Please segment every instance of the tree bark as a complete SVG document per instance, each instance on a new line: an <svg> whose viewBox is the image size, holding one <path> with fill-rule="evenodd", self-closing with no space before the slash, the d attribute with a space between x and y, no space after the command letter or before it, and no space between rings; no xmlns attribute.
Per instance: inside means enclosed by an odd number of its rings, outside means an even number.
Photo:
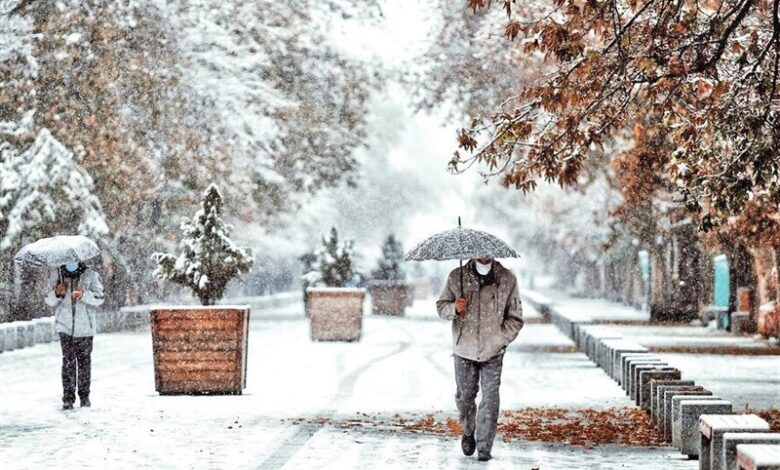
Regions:
<svg viewBox="0 0 780 470"><path fill-rule="evenodd" d="M775 266L776 288L776 299L779 306L780 304L780 245L773 246L775 257Z"/></svg>

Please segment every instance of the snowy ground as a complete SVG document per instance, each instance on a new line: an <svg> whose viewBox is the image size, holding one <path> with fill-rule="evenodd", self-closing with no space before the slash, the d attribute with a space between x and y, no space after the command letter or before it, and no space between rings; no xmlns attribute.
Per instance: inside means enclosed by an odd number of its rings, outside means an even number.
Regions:
<svg viewBox="0 0 780 470"><path fill-rule="evenodd" d="M4 468L88 467L135 468L473 468L479 464L460 455L457 439L415 434L391 434L377 430L347 430L310 424L294 425L290 418L324 418L347 419L361 413L390 417L396 413L413 417L428 413L455 417L449 330L447 323L436 320L432 302L417 303L406 318L365 317L363 337L359 343L311 343L301 305L254 313L250 331L248 385L244 395L208 397L158 396L154 389L151 340L148 330L97 336L93 356L93 408L64 413L60 410L59 345L55 343L0 354L0 461ZM600 408L632 406L617 385L580 353L559 352L572 344L549 324L528 324L505 358L501 408L545 407ZM694 469L698 464L683 459L674 449L603 446L590 451L570 446L518 442L504 443L497 440L489 468L648 468L648 462L658 462L658 468ZM750 364L748 371L769 373L774 365L763 357L739 356L739 364ZM700 356L675 355L683 367L709 379L706 372L693 366ZM747 387L771 398L765 387L772 384L772 380L752 383ZM713 384L713 390L728 398L728 393Z"/></svg>

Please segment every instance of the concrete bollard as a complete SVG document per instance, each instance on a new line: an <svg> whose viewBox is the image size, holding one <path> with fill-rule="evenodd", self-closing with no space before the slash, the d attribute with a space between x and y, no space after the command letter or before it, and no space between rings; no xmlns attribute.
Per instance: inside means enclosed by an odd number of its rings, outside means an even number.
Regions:
<svg viewBox="0 0 780 470"><path fill-rule="evenodd" d="M617 377L620 373L621 358L623 354L642 353L648 352L647 348L636 343L628 343L630 344L614 348L612 349L609 361L609 369L614 377Z"/></svg>
<svg viewBox="0 0 780 470"><path fill-rule="evenodd" d="M670 381L659 381L651 398L651 408L652 410L651 419L660 429L662 427L664 404L664 393L667 391L703 390L703 387L695 385L694 381L684 380L674 380Z"/></svg>
<svg viewBox="0 0 780 470"><path fill-rule="evenodd" d="M699 459L700 463L699 470L721 470L723 466L723 435L727 432L769 432L769 424L764 420L755 414L745 415L713 415L707 414L701 416L699 421L700 441Z"/></svg>
<svg viewBox="0 0 780 470"><path fill-rule="evenodd" d="M34 330L34 340L35 344L41 344L51 342L52 338L50 332L50 326L46 318L41 318L33 320Z"/></svg>
<svg viewBox="0 0 780 470"><path fill-rule="evenodd" d="M679 408L679 426L673 425L673 434L679 434L678 447L682 454L692 457L698 457L701 443L699 428L699 420L702 415L709 414L732 414L732 403L725 400L705 400L697 398L698 399L686 399L680 401Z"/></svg>
<svg viewBox="0 0 780 470"><path fill-rule="evenodd" d="M17 325L13 324L16 322L12 322L5 325L5 350L8 351L19 349L18 334L18 330Z"/></svg>
<svg viewBox="0 0 780 470"><path fill-rule="evenodd" d="M639 382L639 389L637 403L640 407L649 413L651 412L651 396L654 391L653 382L656 381L681 380L681 372L675 368L663 368L663 367L656 370L644 371L640 373Z"/></svg>
<svg viewBox="0 0 780 470"><path fill-rule="evenodd" d="M640 365L666 365L666 362L657 357L652 356L648 356L643 358L631 358L626 361L625 368L623 372L624 378L623 388L628 396L631 394L632 378L636 367Z"/></svg>
<svg viewBox="0 0 780 470"><path fill-rule="evenodd" d="M739 469L744 470L776 470L780 469L780 445L766 444L738 444L736 449L737 455L737 464Z"/></svg>
<svg viewBox="0 0 780 470"><path fill-rule="evenodd" d="M672 430L675 417L675 412L678 409L673 409L674 399L678 397L677 406L679 406L679 401L684 398L693 399L691 398L704 399L721 399L721 397L713 396L712 392L702 387L698 386L688 390L668 390L664 393L663 408L661 412L661 427L666 442L674 442L673 434Z"/></svg>
<svg viewBox="0 0 780 470"><path fill-rule="evenodd" d="M647 360L653 362L660 361L662 360L655 355L650 353L625 353L621 355L620 363L621 370L619 376L620 378L619 383L624 390L627 390L628 374L629 369L628 368L631 362Z"/></svg>
<svg viewBox="0 0 780 470"><path fill-rule="evenodd" d="M645 371L654 370L665 367L667 368L671 367L665 362L658 362L656 363L632 363L630 367L629 390L629 397L636 403L638 403L639 384L640 372Z"/></svg>
<svg viewBox="0 0 780 470"><path fill-rule="evenodd" d="M98 324L98 329L100 333L109 332L114 332L119 331L117 323L118 312L114 311L103 311L105 312L100 312L96 315Z"/></svg>
<svg viewBox="0 0 780 470"><path fill-rule="evenodd" d="M601 348L600 361L599 365L609 376L613 378L617 376L617 368L615 364L620 362L621 355L627 353L643 353L648 351L646 348L634 342L621 339L605 339L600 342Z"/></svg>
<svg viewBox="0 0 780 470"><path fill-rule="evenodd" d="M651 381L650 406L650 410L651 422L658 424L660 423L659 412L659 403L662 403L663 391L670 387L672 387L667 389L680 389L686 387L695 387L695 382L688 380L672 379L674 380L657 380Z"/></svg>
<svg viewBox="0 0 780 470"><path fill-rule="evenodd" d="M622 337L618 333L608 330L593 331L591 328L582 332L583 338L582 342L584 350L590 359L594 360L596 353L596 348L599 341L609 339L616 339ZM585 328L584 324L581 328Z"/></svg>
<svg viewBox="0 0 780 470"><path fill-rule="evenodd" d="M48 321L46 323L46 335L48 339L48 342L53 342L58 341L59 337L57 330L56 320L54 316L48 317Z"/></svg>
<svg viewBox="0 0 780 470"><path fill-rule="evenodd" d="M721 459L722 464L721 468L729 470L734 469L738 469L736 455L736 446L740 444L771 444L780 445L780 433L727 432L723 434L722 456Z"/></svg>
<svg viewBox="0 0 780 470"><path fill-rule="evenodd" d="M33 346L35 343L35 324L31 321L22 321L17 323L17 339L19 349Z"/></svg>
<svg viewBox="0 0 780 470"><path fill-rule="evenodd" d="M7 339L8 335L6 334L7 330L8 323L0 323L0 353L10 349L9 339Z"/></svg>
<svg viewBox="0 0 780 470"><path fill-rule="evenodd" d="M673 396L671 400L670 411L670 423L671 439L672 445L679 448L680 446L680 404L685 400L703 400L720 401L724 398L708 393L702 392L698 394L687 394Z"/></svg>

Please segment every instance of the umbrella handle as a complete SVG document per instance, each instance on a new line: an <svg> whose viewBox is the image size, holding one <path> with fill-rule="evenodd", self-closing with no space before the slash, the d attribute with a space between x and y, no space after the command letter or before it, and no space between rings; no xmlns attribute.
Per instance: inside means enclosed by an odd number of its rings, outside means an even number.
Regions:
<svg viewBox="0 0 780 470"><path fill-rule="evenodd" d="M463 298L463 268L462 259L459 259L460 271L460 290L461 298ZM458 216L458 227L461 227L461 218L462 217Z"/></svg>
<svg viewBox="0 0 780 470"><path fill-rule="evenodd" d="M460 297L463 298L463 268L462 259L459 260L460 268Z"/></svg>

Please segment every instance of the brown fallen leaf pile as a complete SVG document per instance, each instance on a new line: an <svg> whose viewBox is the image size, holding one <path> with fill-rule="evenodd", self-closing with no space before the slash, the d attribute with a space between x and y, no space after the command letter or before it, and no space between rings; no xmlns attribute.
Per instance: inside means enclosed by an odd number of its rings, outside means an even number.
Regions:
<svg viewBox="0 0 780 470"><path fill-rule="evenodd" d="M499 422L498 430L505 443L515 439L553 443L562 443L590 448L596 445L610 444L650 446L663 444L662 434L651 424L646 414L640 410L615 408L606 410L591 410L587 409L573 410L550 408L528 408L502 412ZM342 429L364 429L371 428L378 431L393 432L402 432L457 437L462 434L462 428L456 418L437 419L432 413L421 417L407 418L397 414L390 419L362 414L355 418L343 420L333 420L320 418L289 420L293 424L315 424L323 426L330 425Z"/></svg>
<svg viewBox="0 0 780 470"><path fill-rule="evenodd" d="M764 410L748 409L737 411L741 414L756 414L769 423L770 432L780 432L780 408L773 408Z"/></svg>
<svg viewBox="0 0 780 470"><path fill-rule="evenodd" d="M613 408L605 410L580 409L576 410L535 408L528 408L504 412L499 423L499 431L506 443L514 439L561 443L586 447L609 444L644 446L664 445L663 434L651 423L647 414L640 409L628 408Z"/></svg>
<svg viewBox="0 0 780 470"><path fill-rule="evenodd" d="M549 443L559 443L590 448L599 445L611 444L629 446L664 446L663 434L651 423L647 414L639 408L613 408L604 410L578 409L572 410L556 408L525 408L517 410L509 410L501 413L498 428L499 435L506 443L516 439ZM456 418L436 418L433 413L422 416L406 417L396 414L390 418L384 418L359 412L356 418L339 420L324 418L303 419L297 418L289 420L293 425L312 424L320 426L333 426L340 429L370 429L381 432L427 434L452 437L460 437L463 429ZM774 432L780 431L780 409L760 410L745 409L739 413L755 413L770 423L770 429Z"/></svg>

